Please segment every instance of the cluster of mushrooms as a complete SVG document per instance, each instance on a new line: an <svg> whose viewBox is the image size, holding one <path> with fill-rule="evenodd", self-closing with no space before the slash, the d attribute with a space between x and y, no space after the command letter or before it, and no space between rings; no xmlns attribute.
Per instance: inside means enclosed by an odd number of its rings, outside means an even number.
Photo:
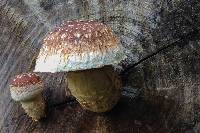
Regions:
<svg viewBox="0 0 200 133"><path fill-rule="evenodd" d="M117 73L112 66L116 64L125 59L125 55L122 46L112 31L109 27L101 23L93 21L68 21L55 29L45 37L43 45L37 58L34 72L49 72L53 73L58 72L67 72L66 77L66 82L73 96L74 96L84 109L94 112L105 112L111 110L116 104L120 98L122 85L121 80ZM26 112L32 119L36 121L45 116L45 102L42 96L42 91L44 90L44 86L41 79L37 74L33 73L25 73L16 76L12 81L10 85L10 89L12 98L16 101L20 101L23 107Z"/></svg>

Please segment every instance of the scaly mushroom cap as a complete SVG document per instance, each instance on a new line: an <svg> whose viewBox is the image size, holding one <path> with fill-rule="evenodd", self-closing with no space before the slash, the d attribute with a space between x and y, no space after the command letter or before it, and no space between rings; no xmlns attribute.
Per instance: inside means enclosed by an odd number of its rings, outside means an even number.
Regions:
<svg viewBox="0 0 200 133"><path fill-rule="evenodd" d="M93 21L69 21L59 27L55 28L53 32L46 36L38 57L36 61L35 72L50 72L71 71L82 70L86 69L97 68L101 67L105 65L112 65L118 63L125 58L122 46L113 33L111 29L107 26L101 23Z"/></svg>
<svg viewBox="0 0 200 133"><path fill-rule="evenodd" d="M11 97L16 101L23 101L28 100L35 97L36 96L43 91L43 84L40 77L39 76L39 75L32 73L26 73L22 74L15 76L13 80L11 81L10 86Z"/></svg>

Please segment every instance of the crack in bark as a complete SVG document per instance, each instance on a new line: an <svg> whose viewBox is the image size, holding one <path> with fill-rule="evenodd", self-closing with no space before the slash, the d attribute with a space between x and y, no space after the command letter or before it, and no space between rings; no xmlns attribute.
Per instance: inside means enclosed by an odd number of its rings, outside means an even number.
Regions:
<svg viewBox="0 0 200 133"><path fill-rule="evenodd" d="M120 73L121 78L122 76L123 81L126 81L130 72L132 69L133 68L138 65L151 58L167 49L171 47L177 46L178 45L182 42L185 42L200 35L199 32L199 31L195 26L195 29L191 32L188 33L188 34L180 36L180 37L174 40L168 45L159 49L143 58L137 62L125 67L126 66L122 66L126 69ZM158 46L159 46L159 44L155 44Z"/></svg>
<svg viewBox="0 0 200 133"><path fill-rule="evenodd" d="M51 108L53 108L67 104L71 104L76 103L76 99L74 98L69 98L64 101L59 103L57 103L53 104L48 106L49 110Z"/></svg>
<svg viewBox="0 0 200 133"><path fill-rule="evenodd" d="M68 105L76 103L78 103L75 98L76 97L69 97L69 98L62 102L49 105L48 108L49 109L50 109L64 105L67 105L68 103ZM122 96L128 97L127 96L125 93L123 96L123 92L127 93L131 93L131 91L126 89L123 89L122 92ZM140 96L140 93L137 95Z"/></svg>

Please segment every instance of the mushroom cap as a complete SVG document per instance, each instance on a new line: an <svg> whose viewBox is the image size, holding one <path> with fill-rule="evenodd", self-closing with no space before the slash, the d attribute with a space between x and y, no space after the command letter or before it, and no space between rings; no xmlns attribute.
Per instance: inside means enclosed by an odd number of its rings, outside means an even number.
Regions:
<svg viewBox="0 0 200 133"><path fill-rule="evenodd" d="M23 73L25 74L16 75L12 81L11 80L10 87L11 97L16 101L23 101L31 99L35 97L42 92L44 88L43 85L41 78L40 79L39 75L32 73Z"/></svg>
<svg viewBox="0 0 200 133"><path fill-rule="evenodd" d="M118 63L125 58L125 56L123 48L119 41L109 27L101 23L93 21L69 21L56 28L49 34L48 34L44 40L43 45L41 49L38 57L36 61L35 72L52 72L73 71L89 69L102 67L106 65L113 65Z"/></svg>

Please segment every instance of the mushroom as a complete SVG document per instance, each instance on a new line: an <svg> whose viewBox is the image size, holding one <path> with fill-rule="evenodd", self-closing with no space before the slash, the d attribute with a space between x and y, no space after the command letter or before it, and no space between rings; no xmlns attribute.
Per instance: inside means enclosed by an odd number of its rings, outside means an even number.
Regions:
<svg viewBox="0 0 200 133"><path fill-rule="evenodd" d="M23 73L25 74L16 75L10 84L10 88L11 96L13 100L21 102L22 106L25 111L34 121L38 121L41 118L45 116L45 102L42 96L42 92L44 89L43 84L39 75L32 73Z"/></svg>
<svg viewBox="0 0 200 133"><path fill-rule="evenodd" d="M83 107L88 110L95 112L105 112L111 110L116 104L120 97L121 91L121 80L117 73L114 69L112 65L118 64L121 60L125 59L125 56L122 45L120 43L109 27L101 23L93 21L69 21L56 28L50 33L45 38L41 49L36 61L35 72L68 72L67 75L66 81L70 90L72 94Z"/></svg>

